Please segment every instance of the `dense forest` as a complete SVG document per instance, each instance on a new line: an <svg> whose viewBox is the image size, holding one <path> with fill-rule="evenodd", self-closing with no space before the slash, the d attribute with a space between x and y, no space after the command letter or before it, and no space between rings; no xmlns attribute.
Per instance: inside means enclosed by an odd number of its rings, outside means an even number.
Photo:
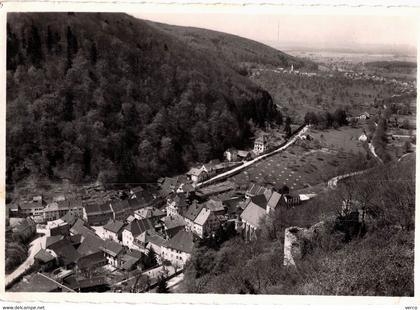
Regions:
<svg viewBox="0 0 420 310"><path fill-rule="evenodd" d="M145 22L124 14L77 13L8 14L7 38L7 184L14 184L29 176L66 179L76 182L99 181L106 182L140 182L153 180L160 176L180 172L196 161L203 162L221 155L226 148L246 143L251 134L250 129L254 124L261 126L267 121L282 122L282 115L276 109L269 94L233 69L221 55L187 46L176 37Z"/></svg>

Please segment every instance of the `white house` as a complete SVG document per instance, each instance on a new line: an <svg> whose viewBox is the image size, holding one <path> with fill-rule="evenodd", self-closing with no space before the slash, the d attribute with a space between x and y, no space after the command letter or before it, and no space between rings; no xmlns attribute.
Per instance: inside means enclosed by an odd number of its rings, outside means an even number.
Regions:
<svg viewBox="0 0 420 310"><path fill-rule="evenodd" d="M140 248L135 239L138 236L144 232L150 229L153 229L153 224L150 220L146 219L142 219L140 220L136 219L126 225L122 233L122 241L124 246L126 246L131 249L138 249Z"/></svg>
<svg viewBox="0 0 420 310"><path fill-rule="evenodd" d="M192 233L181 230L172 238L168 240L165 244L161 246L161 255L162 259L167 260L174 266L178 268L183 268L191 256L194 246L194 241Z"/></svg>

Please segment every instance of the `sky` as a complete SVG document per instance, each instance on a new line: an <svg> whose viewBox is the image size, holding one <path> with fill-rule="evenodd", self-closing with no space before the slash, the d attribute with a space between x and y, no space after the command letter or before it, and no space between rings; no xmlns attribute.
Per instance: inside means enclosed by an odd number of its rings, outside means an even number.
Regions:
<svg viewBox="0 0 420 310"><path fill-rule="evenodd" d="M265 43L270 42L278 45L289 46L297 45L302 46L327 47L357 47L370 45L409 46L415 49L417 38L416 18L407 16L371 16L349 15L340 16L328 15L285 15L218 13L168 13L139 13L131 14L136 17L175 25L205 28L234 34Z"/></svg>

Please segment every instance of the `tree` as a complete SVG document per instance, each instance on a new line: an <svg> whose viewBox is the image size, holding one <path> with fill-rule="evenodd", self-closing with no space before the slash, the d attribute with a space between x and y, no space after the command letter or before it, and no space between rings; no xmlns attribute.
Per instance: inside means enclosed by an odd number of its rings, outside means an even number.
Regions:
<svg viewBox="0 0 420 310"><path fill-rule="evenodd" d="M156 291L158 293L170 293L170 292L167 285L167 280L165 278L161 277L159 277L158 283Z"/></svg>
<svg viewBox="0 0 420 310"><path fill-rule="evenodd" d="M284 131L286 134L286 138L290 138L292 134L291 125L291 119L290 117L286 117Z"/></svg>

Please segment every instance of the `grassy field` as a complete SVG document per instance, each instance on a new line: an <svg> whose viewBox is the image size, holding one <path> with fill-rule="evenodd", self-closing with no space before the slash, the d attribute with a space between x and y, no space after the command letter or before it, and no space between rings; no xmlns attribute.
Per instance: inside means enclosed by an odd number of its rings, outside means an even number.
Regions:
<svg viewBox="0 0 420 310"><path fill-rule="evenodd" d="M334 150L346 152L354 152L356 153L364 150L361 143L358 139L363 132L363 129L359 128L346 127L342 127L338 129L332 129L323 131L312 129L308 132L310 136L317 140L321 143L322 147L328 148L330 150Z"/></svg>
<svg viewBox="0 0 420 310"><path fill-rule="evenodd" d="M359 152L365 152L357 138L361 135L361 129L356 129L348 127L337 130L322 131L310 130L309 134L313 137L315 141L302 141L292 146L285 151L277 154L257 163L249 168L230 178L233 182L244 186L250 182L263 183L270 184L278 188L286 184L292 190L297 190L310 187L317 184L324 182L337 175L343 173L343 167Z"/></svg>

